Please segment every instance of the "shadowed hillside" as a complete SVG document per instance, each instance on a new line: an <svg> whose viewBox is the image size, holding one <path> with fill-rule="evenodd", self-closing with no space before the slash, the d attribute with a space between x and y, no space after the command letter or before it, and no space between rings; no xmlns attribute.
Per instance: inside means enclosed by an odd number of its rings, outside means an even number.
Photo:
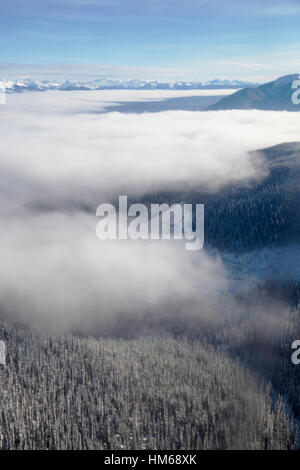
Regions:
<svg viewBox="0 0 300 470"><path fill-rule="evenodd" d="M299 74L295 74L282 77L272 82L267 83L256 88L245 88L229 96L222 99L217 103L212 105L207 108L209 110L219 110L242 109L273 110L281 111L285 110L290 111L300 111L300 105L293 104L292 99L292 95L295 90L292 87L293 82L299 78Z"/></svg>

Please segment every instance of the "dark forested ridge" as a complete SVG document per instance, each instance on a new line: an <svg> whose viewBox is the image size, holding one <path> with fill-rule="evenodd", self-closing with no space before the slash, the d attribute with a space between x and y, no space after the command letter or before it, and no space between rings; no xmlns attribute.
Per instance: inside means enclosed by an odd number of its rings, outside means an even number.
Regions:
<svg viewBox="0 0 300 470"><path fill-rule="evenodd" d="M166 193L147 196L146 201L152 202L167 201L171 204L176 203L201 203L205 205L205 246L214 247L221 251L236 253L278 246L284 243L294 242L298 243L300 239L300 210L299 206L300 194L300 142L281 144L277 146L256 151L264 157L264 165L267 176L258 182L250 181L243 185L231 185L216 193L210 194L198 191L179 193Z"/></svg>
<svg viewBox="0 0 300 470"><path fill-rule="evenodd" d="M286 144L259 151L264 155L269 173L268 177L260 183L252 185L248 188L233 188L217 196L205 198L206 210L206 242L222 250L238 252L277 246L283 243L298 242L300 238L300 212L299 208L300 184L300 143L292 144Z"/></svg>
<svg viewBox="0 0 300 470"><path fill-rule="evenodd" d="M205 246L228 252L239 253L265 248L272 248L287 243L298 243L300 239L300 210L299 206L300 194L300 142L293 142L255 151L264 157L264 166L267 176L258 182L250 181L244 184L231 185L216 193L210 194L196 189L192 192L176 193L162 193L149 195L142 201L146 203L166 201L170 204L181 203L205 204Z"/></svg>

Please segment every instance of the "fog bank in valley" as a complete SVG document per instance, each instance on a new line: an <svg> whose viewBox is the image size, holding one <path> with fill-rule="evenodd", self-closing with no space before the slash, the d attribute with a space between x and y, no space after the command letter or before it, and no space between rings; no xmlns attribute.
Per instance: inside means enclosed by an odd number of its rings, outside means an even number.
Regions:
<svg viewBox="0 0 300 470"><path fill-rule="evenodd" d="M212 324L233 310L233 301L228 294L229 284L228 273L219 256L205 252L187 253L182 242L138 241L99 241L95 232L97 221L95 214L98 204L115 200L121 194L138 198L161 191L195 190L214 194L229 185L247 185L262 180L267 174L262 156L249 151L297 139L300 122L300 113L248 111L200 112L174 111L139 114L99 113L104 107L119 100L120 94L82 91L10 95L5 106L0 107L1 186L0 269L0 305L3 315L29 323L65 331L70 330L91 332L96 325L99 333L123 327L122 319L127 323L129 331L137 318L142 325L144 318L152 318L141 331L146 334L155 332L160 318L167 332L170 318L197 318ZM143 98L149 100L149 91Z"/></svg>

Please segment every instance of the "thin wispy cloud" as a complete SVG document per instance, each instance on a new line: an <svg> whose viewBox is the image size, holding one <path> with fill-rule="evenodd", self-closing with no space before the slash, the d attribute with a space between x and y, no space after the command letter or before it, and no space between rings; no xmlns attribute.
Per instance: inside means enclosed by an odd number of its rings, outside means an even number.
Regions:
<svg viewBox="0 0 300 470"><path fill-rule="evenodd" d="M277 17L298 16L300 15L300 6L296 4L291 4L285 3L284 5L272 6L264 8L265 7L259 8L258 8L256 12L252 13L261 16Z"/></svg>
<svg viewBox="0 0 300 470"><path fill-rule="evenodd" d="M141 2L137 0L112 1L100 0L46 0L42 2L35 0L12 0L1 5L0 53L3 63L30 64L82 64L80 74L84 73L84 65L96 64L99 70L107 68L109 74L117 69L129 74L134 78L162 80L166 76L169 80L229 77L234 79L249 80L256 74L254 81L263 81L266 77L266 65L260 68L258 64L267 64L259 58L263 52L269 57L268 62L273 70L273 78L281 74L283 67L279 61L275 60L278 50L284 49L289 57L298 36L299 3L294 1L272 0L221 1L171 0ZM288 69L289 61L283 73L293 73L296 71ZM19 48L13 47L16 42Z"/></svg>
<svg viewBox="0 0 300 470"><path fill-rule="evenodd" d="M247 62L231 61L222 60L218 62L221 65L227 65L240 68L265 70L268 69L272 69L272 67L270 64L254 63Z"/></svg>

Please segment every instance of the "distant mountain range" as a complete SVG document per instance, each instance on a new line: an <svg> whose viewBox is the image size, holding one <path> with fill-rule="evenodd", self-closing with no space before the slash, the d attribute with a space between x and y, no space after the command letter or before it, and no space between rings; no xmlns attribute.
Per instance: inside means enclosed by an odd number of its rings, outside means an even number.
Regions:
<svg viewBox="0 0 300 470"><path fill-rule="evenodd" d="M0 80L0 84L9 92L37 91L54 90L64 90L68 91L75 90L103 90L107 89L111 90L120 89L145 90L188 90L211 89L231 89L256 87L260 84L235 80L231 81L226 79L222 80L216 79L208 81L190 82L180 81L169 83L164 83L156 81L128 80L130 81L116 80L112 80L104 78L100 78L90 82L68 81L63 82L43 80L39 81L30 79L14 80Z"/></svg>
<svg viewBox="0 0 300 470"><path fill-rule="evenodd" d="M63 82L46 80L40 81L30 79L14 80L0 80L0 90L4 89L9 93L15 92L34 91L61 90L67 91L78 90L193 90L240 89L232 94L224 97L214 104L206 108L208 110L222 110L243 109L300 111L300 104L293 104L292 97L296 91L298 99L300 99L300 85L299 92L292 86L295 81L300 80L300 74L294 74L281 77L274 81L261 85L257 83L253 83L234 80L225 80L216 79L207 81L191 82L180 81L167 83L155 81L129 80L115 80L107 79L102 77L93 81L88 82L70 81L68 80Z"/></svg>
<svg viewBox="0 0 300 470"><path fill-rule="evenodd" d="M292 111L300 111L300 104L296 105L292 103L292 96L296 89L292 87L293 83L300 78L300 74L294 74L281 77L274 81L262 85L255 88L251 87L244 88L229 96L225 97L215 104L208 107L207 110L219 110L242 109L274 110L283 111L281 110ZM300 99L300 91L298 96Z"/></svg>

